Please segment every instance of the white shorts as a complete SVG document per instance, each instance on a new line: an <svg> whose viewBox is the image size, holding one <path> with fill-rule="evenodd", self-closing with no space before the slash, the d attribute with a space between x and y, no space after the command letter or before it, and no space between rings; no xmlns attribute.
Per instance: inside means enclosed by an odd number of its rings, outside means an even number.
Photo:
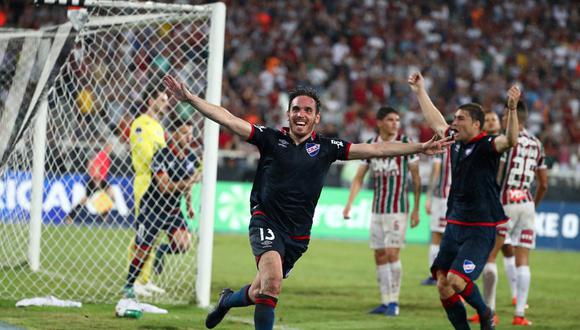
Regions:
<svg viewBox="0 0 580 330"><path fill-rule="evenodd" d="M507 224L507 237L511 237L512 245L531 249L535 248L536 235L535 230L535 219L536 215L535 210L535 206L533 202L527 202L529 203L504 205L504 211L511 219Z"/></svg>
<svg viewBox="0 0 580 330"><path fill-rule="evenodd" d="M443 198L433 197L431 203L431 209L430 230L431 232L444 233L446 225L447 199Z"/></svg>
<svg viewBox="0 0 580 330"><path fill-rule="evenodd" d="M370 227L370 246L372 249L395 248L402 248L404 245L407 222L407 213L381 214L372 213Z"/></svg>
<svg viewBox="0 0 580 330"><path fill-rule="evenodd" d="M507 234L508 230L508 223L506 222L496 227L497 232L497 236L498 235L504 238L504 244L512 245L512 242L510 236Z"/></svg>

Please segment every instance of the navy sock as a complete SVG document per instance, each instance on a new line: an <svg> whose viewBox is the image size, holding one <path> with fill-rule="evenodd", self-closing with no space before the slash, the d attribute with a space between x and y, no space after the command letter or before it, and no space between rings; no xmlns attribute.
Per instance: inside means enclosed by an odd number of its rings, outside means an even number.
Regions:
<svg viewBox="0 0 580 330"><path fill-rule="evenodd" d="M133 286L138 276L140 275L144 261L145 258L140 258L137 256L135 256L132 261L129 267L129 273L128 271L126 286L131 287Z"/></svg>
<svg viewBox="0 0 580 330"><path fill-rule="evenodd" d="M260 294L256 297L256 304L254 316L255 330L272 330L274 325L275 317L275 309L277 302L277 298L268 295Z"/></svg>
<svg viewBox="0 0 580 330"><path fill-rule="evenodd" d="M164 258L167 253L171 253L171 246L168 244L162 244L157 248L155 256L154 265L155 274L159 275L163 272L164 266Z"/></svg>
<svg viewBox="0 0 580 330"><path fill-rule="evenodd" d="M246 285L236 292L231 295L224 301L224 305L228 308L237 307L243 307L248 306L253 304L253 303L249 297L248 292L250 285Z"/></svg>
<svg viewBox="0 0 580 330"><path fill-rule="evenodd" d="M469 281L463 291L459 293L465 300L468 303L476 310L480 317L484 315L488 308L484 301L476 284L471 281Z"/></svg>
<svg viewBox="0 0 580 330"><path fill-rule="evenodd" d="M448 318L456 330L469 330L470 328L467 319L466 310L458 294L455 294L450 297L446 299L441 299L442 304L447 314Z"/></svg>

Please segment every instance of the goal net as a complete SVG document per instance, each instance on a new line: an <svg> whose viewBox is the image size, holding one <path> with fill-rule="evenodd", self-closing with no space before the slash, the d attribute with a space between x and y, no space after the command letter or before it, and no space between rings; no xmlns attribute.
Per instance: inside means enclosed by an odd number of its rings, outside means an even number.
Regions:
<svg viewBox="0 0 580 330"><path fill-rule="evenodd" d="M192 125L193 137L185 147L185 154L194 154L196 170L201 171L203 179L182 194L170 217L156 217L149 226L156 226L159 233L151 249L151 258L145 267L150 282L163 289L164 293L147 290L140 296L141 300L162 303L197 303L202 306L209 305L209 288L217 150L217 125L206 120L189 105L164 100L162 78L168 74L178 77L195 92L216 105L220 100L225 10L223 4L197 6L86 0L87 8L68 10L75 31L69 22L52 30L62 31L65 25L72 34L62 42L62 51L46 51L57 44L58 33L21 32L19 36L12 31L0 33L0 56L2 81L0 99L3 112L17 118L2 123L2 135L12 136L12 141L0 143L0 291L0 297L14 299L46 295L89 302L115 302L120 298L134 250L137 199L154 183L134 178L151 176L152 156L165 144L173 151L178 144L173 142L174 123L186 121ZM178 250L170 239L173 230L167 228L169 224L185 226L191 234L189 250ZM153 267L156 252L160 246L166 246L162 267ZM23 59L28 59L29 75L23 77ZM22 47L33 34L38 41ZM150 129L158 124L162 131ZM137 282L145 283L146 278L140 277Z"/></svg>

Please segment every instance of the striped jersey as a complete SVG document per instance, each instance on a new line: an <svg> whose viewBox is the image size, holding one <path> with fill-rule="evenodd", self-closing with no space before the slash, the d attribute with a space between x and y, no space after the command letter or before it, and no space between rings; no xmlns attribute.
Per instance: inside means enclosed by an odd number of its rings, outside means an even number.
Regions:
<svg viewBox="0 0 580 330"><path fill-rule="evenodd" d="M368 166L373 178L374 193L372 211L374 213L382 214L387 213L408 213L408 167L409 163L417 162L419 159L417 155L407 155L405 156L383 157L363 160ZM399 134L394 141L405 143L411 142L409 138L404 135ZM377 136L367 141L367 143L379 143L384 141L379 136Z"/></svg>
<svg viewBox="0 0 580 330"><path fill-rule="evenodd" d="M503 154L501 161L504 164L502 173L500 174L501 182L500 198L503 205L512 204L519 204L534 201L530 189L535 177L535 173L537 169L546 169L545 158L545 154L543 146L537 138L524 129L518 134L518 144Z"/></svg>
<svg viewBox="0 0 580 330"><path fill-rule="evenodd" d="M447 152L433 156L433 162L438 163L441 165L439 168L438 178L433 191L433 196L436 197L446 199L448 196L451 184L451 179L452 175L451 170L451 153L448 149Z"/></svg>

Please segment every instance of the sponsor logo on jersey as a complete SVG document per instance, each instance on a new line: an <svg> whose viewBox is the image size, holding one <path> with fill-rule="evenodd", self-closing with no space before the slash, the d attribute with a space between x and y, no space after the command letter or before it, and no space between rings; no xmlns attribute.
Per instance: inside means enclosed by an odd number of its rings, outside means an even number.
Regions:
<svg viewBox="0 0 580 330"><path fill-rule="evenodd" d="M253 126L261 132L263 132L263 130L267 127L259 125L255 125Z"/></svg>
<svg viewBox="0 0 580 330"><path fill-rule="evenodd" d="M287 147L289 143L288 141L283 139L279 139L278 142L278 146L285 148L287 148Z"/></svg>
<svg viewBox="0 0 580 330"><path fill-rule="evenodd" d="M475 270L476 266L473 262L467 259L465 259L463 263L463 269L466 274L470 274L471 273Z"/></svg>
<svg viewBox="0 0 580 330"><path fill-rule="evenodd" d="M306 143L306 150L308 154L312 157L314 157L319 153L320 149L320 144L312 143Z"/></svg>
<svg viewBox="0 0 580 330"><path fill-rule="evenodd" d="M338 148L343 147L344 147L344 145L342 141L335 140L331 140L331 144L333 144L337 146Z"/></svg>

